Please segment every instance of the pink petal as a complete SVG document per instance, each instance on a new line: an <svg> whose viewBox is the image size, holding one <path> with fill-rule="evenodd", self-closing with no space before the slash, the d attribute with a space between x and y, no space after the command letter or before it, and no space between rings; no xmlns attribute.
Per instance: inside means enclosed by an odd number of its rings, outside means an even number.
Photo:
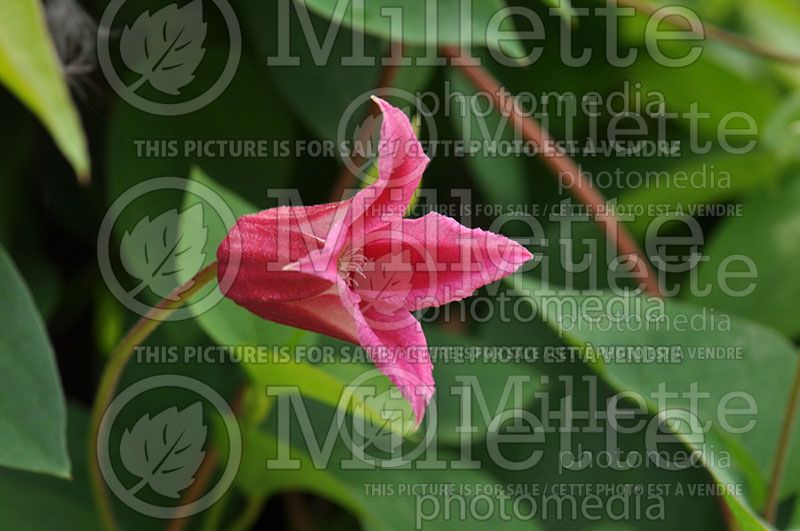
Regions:
<svg viewBox="0 0 800 531"><path fill-rule="evenodd" d="M524 247L506 237L478 229L469 229L451 218L434 213L430 213L420 219L404 220L370 234L363 251L369 260L378 260L389 254L406 253L407 270L411 270L410 282L396 281L382 297L403 295L405 309L412 311L427 307L438 306L470 296L475 290L513 273L533 256ZM370 293L360 294L365 298L372 297ZM402 267L396 266L395 271L402 272Z"/></svg>
<svg viewBox="0 0 800 531"><path fill-rule="evenodd" d="M347 210L347 203L332 203L306 207L277 207L241 217L218 247L217 254L219 265L218 275L221 289L225 295L242 305L247 301L290 301L307 299L328 289L336 279L311 271L302 273L286 270L288 266L321 248L328 241L337 239L342 229L340 219ZM230 281L228 267L236 268Z"/></svg>
<svg viewBox="0 0 800 531"><path fill-rule="evenodd" d="M395 221L402 218L430 160L425 154L414 132L408 117L399 109L379 98L372 97L383 113L383 122L381 127L378 160L379 177L376 182L362 190L348 200L340 204L347 204L348 212L340 222L339 238L329 238L324 248L312 252L298 263L297 270L315 274L331 273L335 271L337 259L344 248L362 249L368 233L389 221Z"/></svg>
<svg viewBox="0 0 800 531"><path fill-rule="evenodd" d="M432 371L433 369L427 346L427 342L419 322L407 310L400 310L392 315L387 315L367 305L362 307L361 317L358 321L358 330L360 343L365 349L374 363L400 390L406 400L410 403L417 425L421 423L427 406L434 393L435 387Z"/></svg>
<svg viewBox="0 0 800 531"><path fill-rule="evenodd" d="M368 231L383 223L402 218L426 168L430 160L426 155L414 133L413 128L407 116L399 109L379 98L372 97L383 113L383 121L380 133L378 160L379 177L377 181L357 194L352 198L354 207L364 211L364 230Z"/></svg>
<svg viewBox="0 0 800 531"><path fill-rule="evenodd" d="M266 319L282 324L326 335L352 343L359 344L358 322L361 318L360 313L356 305L358 301L340 279L325 291L310 298L296 301L272 301L260 299L256 297L243 299L237 302L252 312Z"/></svg>

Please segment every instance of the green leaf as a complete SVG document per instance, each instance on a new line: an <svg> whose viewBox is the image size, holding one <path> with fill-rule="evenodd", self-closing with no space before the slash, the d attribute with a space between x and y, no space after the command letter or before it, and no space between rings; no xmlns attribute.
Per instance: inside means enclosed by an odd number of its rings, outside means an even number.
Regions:
<svg viewBox="0 0 800 531"><path fill-rule="evenodd" d="M0 465L49 474L66 478L70 476L70 463L66 447L66 419L63 392L56 367L54 354L41 318L37 312L32 297L6 252L0 247L0 349Z"/></svg>
<svg viewBox="0 0 800 531"><path fill-rule="evenodd" d="M764 502L766 486L775 449L775 435L781 428L781 414L787 402L793 368L798 361L793 345L777 333L754 322L708 311L685 303L626 295L602 294L593 298L564 290L556 290L525 280L522 289L514 290L527 299L554 330L569 344L585 348L584 357L593 369L616 389L636 392L644 398L650 411L661 413L667 408L687 409L686 396L667 397L662 407L653 397L661 385L667 384L668 390L687 394L695 384L706 399L699 400L694 411L702 422L711 421L711 430L705 434L704 450L727 450L731 455L732 468L720 466L704 452L704 465L720 483L744 483L746 498L726 494L726 500L745 528L762 529L763 525L752 511ZM758 412L747 417L757 420L750 430L737 434L724 431L718 420L718 408L728 393L747 393L755 403ZM598 356L600 349L618 347L680 349L681 357L671 363L615 362ZM789 464L784 494L795 492L799 486L796 472L799 461L794 457ZM677 431L676 436L692 446L687 434ZM712 360L699 355L710 351L716 355Z"/></svg>
<svg viewBox="0 0 800 531"><path fill-rule="evenodd" d="M746 198L742 204L742 216L727 217L712 234L704 253L710 259L697 266L697 284L701 289L710 288L710 293L702 295L686 293L688 300L745 317L772 327L791 337L800 335L800 323L797 318L797 301L800 296L800 281L797 277L797 266L800 260L800 177L783 182L778 189L762 191ZM736 273L746 273L751 267L756 271L747 277L733 278ZM727 275L723 281L721 274Z"/></svg>
<svg viewBox="0 0 800 531"><path fill-rule="evenodd" d="M87 471L86 456L86 443L88 436L88 412L71 404L68 408L68 433L69 451L74 467L74 477L70 480L15 470L3 470L0 474L0 498L3 502L0 506L0 521L9 528L33 531L49 531L62 528L68 521L70 528L88 531L100 531L102 527L93 502Z"/></svg>
<svg viewBox="0 0 800 531"><path fill-rule="evenodd" d="M413 45L428 45L432 46L461 44L466 25L460 16L462 3L458 0L439 0L432 2L425 0L409 0L402 4L402 42ZM398 37L392 31L392 19L382 11L398 7L394 0L374 0L363 3L363 12L354 14L352 3L347 3L347 9L342 12L340 8L346 4L335 0L304 0L306 5L335 24L340 24L358 29L385 39ZM500 39L498 35L491 34L489 22L495 14L506 7L504 0L475 0L472 4L470 20L471 42L476 45L489 47L502 50L511 57L521 57L525 52L517 39ZM499 29L506 31L513 31L512 17L503 17ZM428 28L434 19L428 9L436 9L436 28Z"/></svg>
<svg viewBox="0 0 800 531"><path fill-rule="evenodd" d="M618 201L623 213L628 206L634 213L638 208L643 214L637 215L627 224L635 235L644 236L655 219L674 219L693 214L695 205L708 205L733 199L753 190L774 184L779 176L774 155L764 150L755 150L749 153L740 155L721 152L683 159L668 166L651 166L634 171L648 184L622 194Z"/></svg>
<svg viewBox="0 0 800 531"><path fill-rule="evenodd" d="M0 3L0 79L45 125L81 181L88 181L90 164L87 144L76 107L70 97L68 88L62 76L61 66L50 37L41 3L37 0L17 0Z"/></svg>
<svg viewBox="0 0 800 531"><path fill-rule="evenodd" d="M253 496L268 497L284 490L304 490L332 500L353 513L361 521L363 528L372 531L397 531L417 528L418 500L413 493L403 493L400 489L415 485L436 485L445 483L453 485L454 493L464 493L465 504L472 504L478 488L490 489L497 484L497 479L484 471L449 469L445 471L420 468L410 470L358 469L343 467L339 461L348 458L347 451L341 446L335 449L330 465L323 469L317 469L311 459L302 449L291 448L291 458L300 461L299 470L264 469L267 460L277 458L279 447L286 444L269 432L250 430L243 433L244 446L242 462L237 480L244 491ZM424 522L424 529L451 530L463 531L494 526L511 530L522 529L534 531L539 528L534 522L513 518L502 518L499 514L513 514L510 509L511 497L504 499L496 498L497 503L508 504L501 510L497 506L491 515L458 517L447 518L442 510L435 520ZM450 462L458 461L458 457L446 451L439 451L439 459ZM448 503L448 495L434 496L442 507Z"/></svg>
<svg viewBox="0 0 800 531"><path fill-rule="evenodd" d="M641 83L641 93L647 96L659 94L663 97L667 111L684 114L692 112L693 105L695 112L709 114L696 118L696 125L700 140L716 141L719 128L723 125L732 128L745 128L745 122L740 118L736 118L729 113L748 114L759 127L763 126L777 103L776 92L763 82L747 78L712 59L708 54L704 54L693 64L679 68L681 82L676 82L676 68L661 65L651 58L640 58L631 67L631 77ZM732 143L738 146L742 139L731 139ZM688 128L688 117L680 120ZM724 87L724 90L710 90L709 87ZM683 50L683 44L670 43ZM686 51L674 55L679 58ZM758 93L758 97L751 96Z"/></svg>
<svg viewBox="0 0 800 531"><path fill-rule="evenodd" d="M466 439L475 441L484 439L488 432L488 424L483 417L477 397L481 397L489 411L491 417L496 416L496 412L508 410L513 407L515 377L521 382L520 390L530 403L537 388L535 372L526 362L502 362L497 360L485 359L478 354L473 358L470 352L479 353L484 348L490 351L491 344L473 336L464 336L445 332L433 326L426 326L425 332L430 352L440 352L442 356L434 359L436 384L435 406L437 423L436 428L438 440L457 447L464 439L458 429L461 425L472 425L477 429ZM460 362L458 358L452 359L447 355L458 356L459 351L463 352L466 362ZM463 418L468 410L472 413L471 417Z"/></svg>
<svg viewBox="0 0 800 531"><path fill-rule="evenodd" d="M763 131L764 142L780 161L800 161L800 114L800 90L791 96L786 98L771 116Z"/></svg>
<svg viewBox="0 0 800 531"><path fill-rule="evenodd" d="M552 8L556 9L560 16L574 24L577 25L576 13L572 5L571 0L542 0L543 3Z"/></svg>
<svg viewBox="0 0 800 531"><path fill-rule="evenodd" d="M779 51L789 54L796 54L800 43L800 35L798 31L800 24L800 13L795 2L791 0L764 0L757 3L745 2L737 2L743 24L749 29L749 33L760 43ZM768 63L780 73L782 77L791 83L796 87L800 87L800 73L795 65L785 64L779 61L769 61Z"/></svg>
<svg viewBox="0 0 800 531"><path fill-rule="evenodd" d="M383 97L391 96L393 91L416 92L425 86L435 72L436 66L398 65L395 71L391 89L384 94L376 90L383 68L381 59L390 55L390 43L371 35L363 35L345 27L337 28L325 61L316 60L296 12L292 7L288 22L288 37L290 53L300 62L296 65L269 64L267 72L277 91L283 96L283 100L317 137L327 140L339 140L339 125L345 118L351 127L366 118L368 110L374 105L367 96L374 92ZM280 57L280 41L274 36L283 31L279 6L280 2L242 2L236 8L245 15L242 20L246 35L263 57ZM364 39L364 55L375 59L373 64L348 64L346 58L353 55L353 39ZM328 20L312 12L309 19L316 35L324 36L331 24ZM407 46L403 54L415 61L425 51ZM325 87L325 98L319 98L319 87ZM408 101L399 100L400 106L409 105ZM362 103L354 108L350 105L358 102ZM346 129L346 135L354 132L350 129Z"/></svg>

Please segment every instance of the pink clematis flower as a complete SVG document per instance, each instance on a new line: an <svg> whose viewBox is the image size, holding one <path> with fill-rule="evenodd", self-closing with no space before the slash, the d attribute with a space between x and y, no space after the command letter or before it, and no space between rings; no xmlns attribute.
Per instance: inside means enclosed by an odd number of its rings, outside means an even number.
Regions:
<svg viewBox="0 0 800 531"><path fill-rule="evenodd" d="M378 181L344 201L313 206L284 206L241 217L218 248L219 278L225 277L228 267L238 267L234 280L222 289L227 297L265 319L327 335L361 345L378 368L403 392L419 424L434 390L432 366L422 328L411 312L424 308L437 306L468 297L478 288L513 273L533 256L523 247L504 236L462 226L453 219L432 212L418 219L402 219L429 161L404 113L381 99L373 98L383 113L378 159Z"/></svg>

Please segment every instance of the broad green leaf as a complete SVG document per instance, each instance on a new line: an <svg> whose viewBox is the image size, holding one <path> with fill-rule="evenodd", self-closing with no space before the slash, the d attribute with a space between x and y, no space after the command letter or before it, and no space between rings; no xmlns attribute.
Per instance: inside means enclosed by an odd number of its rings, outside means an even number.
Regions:
<svg viewBox="0 0 800 531"><path fill-rule="evenodd" d="M649 57L640 57L631 67L631 78L641 83L641 93L648 96L659 94L665 102L666 112L680 113L679 122L686 130L690 127L688 112L707 113L694 118L700 141L717 141L720 128L745 129L750 128L743 115L751 117L759 128L763 126L777 103L774 90L770 86L747 78L710 58L707 54L703 54L697 61L690 65L678 69L659 64ZM728 140L738 147L745 139L732 137ZM676 81L676 75L680 75L680 81ZM720 87L715 90L709 87ZM758 93L758 97L751 96Z"/></svg>
<svg viewBox="0 0 800 531"><path fill-rule="evenodd" d="M66 419L63 393L55 363L55 358L43 322L36 309L32 296L6 252L0 247L0 349L0 465L68 478L71 472L65 437Z"/></svg>
<svg viewBox="0 0 800 531"><path fill-rule="evenodd" d="M504 500L491 497L504 508L496 507L491 515L472 516L468 511L465 517L446 517L442 510L436 518L429 521L416 522L419 501L413 493L404 493L399 490L414 485L426 485L453 484L454 493L462 493L466 504L474 503L478 488L488 489L497 484L497 479L481 470L427 470L421 467L413 470L361 469L347 469L339 462L349 457L343 446L336 448L331 464L323 469L317 469L309 456L300 448L291 448L291 457L300 461L300 470L279 470L264 467L268 459L277 459L279 448L286 444L270 432L249 430L243 434L244 444L243 459L238 478L239 486L251 496L268 497L284 490L304 490L332 500L358 517L364 529L372 531L397 531L417 528L421 523L422 529L461 530L485 529L490 526L500 526L504 529L534 531L539 528L534 522L513 518L502 518L499 514L511 514L511 496ZM457 461L458 457L446 451L439 451L438 457L449 462ZM434 496L442 507L448 503L448 495Z"/></svg>
<svg viewBox="0 0 800 531"><path fill-rule="evenodd" d="M691 489L708 484L712 479L703 467L692 467L682 470L669 470L649 462L638 466L606 467L600 463L599 456L620 452L623 464L628 459L623 456L644 456L653 449L646 431L617 430L610 424L595 430L596 419L602 423L607 404L613 399L620 399L619 392L611 387L578 358L559 359L558 350L569 346L541 320L507 320L496 314L494 319L484 324L479 331L480 336L493 345L510 347L522 345L541 353L532 364L540 375L546 391L527 409L552 430L544 435L543 445L535 447L542 452L542 458L533 469L508 470L496 465L490 471L505 483L533 483L545 487L551 484L605 484L619 488L633 485L648 493L660 488L661 497L641 499L644 512L652 515L651 509L661 507L663 517L647 518L649 529L725 529L720 514L720 499L712 496L691 496ZM511 461L520 461L530 456L531 446L510 443L500 450ZM576 467L565 467L564 453L567 449L578 457L578 451L596 457ZM568 527L596 529L592 516L582 514ZM660 448L666 452L683 451L683 444L678 440L667 442ZM655 422L646 411L634 414L638 422ZM573 428L568 445L563 441L562 429L570 424ZM624 411L631 412L639 408L632 402L624 401ZM560 412L567 410L576 413L565 418ZM546 349L554 349L554 355L548 355ZM626 426L637 423L631 418ZM610 433L614 433L613 441L608 439ZM615 519L612 529L619 523Z"/></svg>
<svg viewBox="0 0 800 531"><path fill-rule="evenodd" d="M492 419L500 411L505 411L516 406L511 390L515 378L522 382L521 389L526 402L531 402L537 388L536 375L529 365L520 360L491 359L491 355L498 354L491 344L473 336L458 335L442 331L433 326L426 326L425 331L429 349L433 354L436 385L435 403L437 424L436 429L438 440L457 447L463 440L481 440L487 436L488 424L482 416L480 400L484 401ZM465 439L457 429L465 424L476 427L475 432ZM465 408L465 403L471 404ZM469 412L469 417L463 418Z"/></svg>
<svg viewBox="0 0 800 531"><path fill-rule="evenodd" d="M787 401L792 371L797 361L797 355L791 343L775 332L753 322L717 313L710 316L707 310L684 303L635 296L603 294L595 297L544 287L530 280L517 293L524 296L567 343L585 348L584 357L593 369L616 389L637 392L645 399L651 412L660 413L669 408L687 409L686 396L667 397L661 410L653 397L663 383L678 394L689 392L694 384L708 398L697 403L696 413L702 422L711 421L711 431L705 434L705 450L726 450L731 452L733 469L720 466L704 452L704 464L720 483L744 483L746 497L725 496L734 513L744 518L739 524L754 529L762 528L752 509L763 505L767 480L775 447L775 435L781 428L781 413ZM720 405L729 393L746 393L756 404L755 423L741 434L723 430L718 415ZM619 346L635 348L680 348L680 356L670 363L615 362L599 355L601 349ZM794 456L790 463L783 491L787 495L798 489L796 469L800 463ZM685 433L678 431L676 436L690 443Z"/></svg>
<svg viewBox="0 0 800 531"><path fill-rule="evenodd" d="M0 81L13 93L42 121L82 182L89 179L90 164L87 144L76 107L70 97L68 88L64 80L60 63L50 37L41 3L37 0L17 0L0 2Z"/></svg>
<svg viewBox="0 0 800 531"><path fill-rule="evenodd" d="M697 212L696 205L705 206L723 202L740 196L750 191L772 185L777 181L779 175L774 155L763 150L756 150L743 155L716 153L685 159L670 165L655 165L635 171L644 184L638 188L622 194L618 200L622 213L639 211L643 215L634 215L628 225L635 234L643 237L654 220L677 219L685 215L693 216Z"/></svg>
<svg viewBox="0 0 800 531"><path fill-rule="evenodd" d="M459 45L465 40L480 46L486 46L501 50L514 59L525 55L518 40L508 38L507 33L503 39L491 30L498 29L504 32L512 32L514 28L510 18L497 13L506 8L504 0L476 0L471 3L472 9L468 19L463 19L460 0L437 0L433 2L424 0L409 0L400 6L402 19L401 38L406 44L437 46L446 44ZM399 7L393 0L375 0L363 3L363 12L353 10L353 3L346 3L335 0L304 0L300 5L304 4L331 21L333 25L342 24L384 38L398 39L392 28L392 19L383 11ZM465 37L467 31L472 32Z"/></svg>
<svg viewBox="0 0 800 531"><path fill-rule="evenodd" d="M0 474L0 497L4 501L0 506L0 521L9 528L36 531L48 531L61 528L68 522L71 528L89 531L100 531L102 527L93 501L87 472L88 468L86 461L86 445L88 434L88 415L86 411L74 405L67 407L68 425L67 433L70 457L74 465L74 476L70 479L56 478L34 473L14 470L3 470Z"/></svg>
<svg viewBox="0 0 800 531"><path fill-rule="evenodd" d="M197 315L197 320L203 330L219 345L234 346L248 346L275 351L280 348L287 349L290 355L317 344L318 336L312 333L265 320L224 297L212 308ZM320 364L316 365L300 360L279 361L255 360L243 364L248 375L261 388L268 386L299 386L300 391L305 395L336 407L352 379L359 374L351 371L358 369L360 373L370 368L365 364L338 365ZM185 198L184 212L195 205L202 204L205 213L202 217L209 235L205 251L207 264L216 258L216 249L230 228L222 224L209 205L203 201L199 202L190 185ZM212 180L196 168L191 175L193 182L210 187L223 198L237 216L255 212L256 208ZM373 403L357 392L355 398L363 399L363 403L349 402L347 407L357 409L367 417L383 424L380 407L371 407ZM411 429L410 415L403 426L391 425L404 433ZM191 226L185 229L189 232L199 230L199 226ZM191 221L184 216L182 222ZM212 289L218 293L216 283ZM202 297L207 291L197 295Z"/></svg>
<svg viewBox="0 0 800 531"><path fill-rule="evenodd" d="M710 235L710 240L704 251L709 260L700 263L696 272L698 286L702 289L710 288L709 294L686 293L686 299L723 311L743 316L771 327L791 337L800 335L800 321L797 317L796 307L800 292L800 281L797 277L797 266L800 260L800 177L783 182L777 189L767 189L747 197L742 203L742 215L727 218Z"/></svg>

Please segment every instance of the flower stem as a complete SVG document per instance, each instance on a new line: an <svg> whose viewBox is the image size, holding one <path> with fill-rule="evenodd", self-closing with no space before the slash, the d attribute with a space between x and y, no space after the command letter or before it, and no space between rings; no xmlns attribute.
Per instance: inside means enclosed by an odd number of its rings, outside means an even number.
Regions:
<svg viewBox="0 0 800 531"><path fill-rule="evenodd" d="M594 188L577 164L557 146L549 134L534 118L520 114L517 109L511 92L504 88L485 68L464 61L455 47L443 45L442 50L445 56L449 57L453 66L459 69L472 85L485 92L491 97L499 112L508 112L511 122L527 140L537 145L543 161L557 174L564 187L569 190L575 199L590 207L598 224L605 232L609 240L615 243L620 255L628 257L635 261L635 269L641 276L645 291L652 295L660 295L659 282L634 239L615 215L606 206L606 201L602 194Z"/></svg>
<svg viewBox="0 0 800 531"><path fill-rule="evenodd" d="M134 347L145 341L149 336L165 319L210 282L217 278L217 263L213 262L198 272L191 280L175 289L169 297L161 301L136 323L122 339L112 352L109 361L103 370L91 414L89 436L89 472L94 496L98 506L103 527L108 531L114 531L118 529L110 499L99 467L97 455L97 438L102 417L114 396L118 383L126 365L134 351Z"/></svg>
<svg viewBox="0 0 800 531"><path fill-rule="evenodd" d="M782 478L785 471L789 448L797 416L798 400L800 396L800 358L797 363L794 379L790 392L776 451L764 515L768 522L774 524L777 514L777 509Z"/></svg>

